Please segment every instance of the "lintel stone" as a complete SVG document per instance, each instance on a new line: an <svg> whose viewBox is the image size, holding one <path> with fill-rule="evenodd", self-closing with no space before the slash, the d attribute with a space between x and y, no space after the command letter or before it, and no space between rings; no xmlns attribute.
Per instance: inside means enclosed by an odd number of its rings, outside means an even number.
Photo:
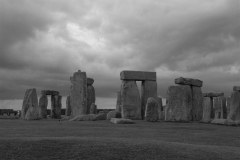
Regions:
<svg viewBox="0 0 240 160"><path fill-rule="evenodd" d="M125 70L121 72L120 75L120 79L123 80L129 80L142 81L147 80L152 81L156 81L156 72L152 72L138 71L133 71Z"/></svg>
<svg viewBox="0 0 240 160"><path fill-rule="evenodd" d="M210 92L208 93L203 93L203 97L219 97L224 96L224 93L222 92Z"/></svg>
<svg viewBox="0 0 240 160"><path fill-rule="evenodd" d="M59 95L59 92L57 91L46 90L42 90L41 93L43 95Z"/></svg>
<svg viewBox="0 0 240 160"><path fill-rule="evenodd" d="M188 85L200 87L202 87L203 83L203 81L197 79L187 78L180 77L176 79L175 80L175 84Z"/></svg>

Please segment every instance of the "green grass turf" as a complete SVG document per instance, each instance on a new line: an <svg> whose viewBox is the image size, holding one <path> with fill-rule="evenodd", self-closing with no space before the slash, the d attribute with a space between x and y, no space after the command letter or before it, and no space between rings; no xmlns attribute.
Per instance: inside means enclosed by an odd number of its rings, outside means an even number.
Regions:
<svg viewBox="0 0 240 160"><path fill-rule="evenodd" d="M184 123L156 122L155 123L140 121L136 121L136 124L113 124L108 121L95 121L75 122L52 120L43 120L31 121L4 119L0 119L0 159L22 159L24 160L45 159L120 159L178 159L205 160L240 159L240 127L221 126L217 125L196 123Z"/></svg>

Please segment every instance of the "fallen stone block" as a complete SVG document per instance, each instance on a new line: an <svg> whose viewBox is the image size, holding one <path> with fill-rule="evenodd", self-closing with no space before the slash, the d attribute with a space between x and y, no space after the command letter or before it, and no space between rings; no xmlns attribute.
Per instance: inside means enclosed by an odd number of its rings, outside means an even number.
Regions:
<svg viewBox="0 0 240 160"><path fill-rule="evenodd" d="M224 93L222 92L217 92L219 93L215 92L211 92L207 93L203 93L203 97L219 97L224 96Z"/></svg>
<svg viewBox="0 0 240 160"><path fill-rule="evenodd" d="M187 78L180 77L176 79L175 80L175 84L188 85L199 87L202 87L203 83L203 81L197 79Z"/></svg>
<svg viewBox="0 0 240 160"><path fill-rule="evenodd" d="M123 80L129 80L142 81L147 80L152 81L156 81L156 72L152 72L136 71L129 71L125 70L121 72L120 75L120 79Z"/></svg>
<svg viewBox="0 0 240 160"><path fill-rule="evenodd" d="M112 118L111 117L110 122L117 124L134 124L134 122L130 119L116 118Z"/></svg>
<svg viewBox="0 0 240 160"><path fill-rule="evenodd" d="M233 91L237 91L240 92L240 86L234 86L233 89Z"/></svg>
<svg viewBox="0 0 240 160"><path fill-rule="evenodd" d="M97 120L95 121L100 120L106 120L107 118L107 114L105 113L101 113L103 114L95 114L94 116L94 120Z"/></svg>
<svg viewBox="0 0 240 160"><path fill-rule="evenodd" d="M213 124L225 125L229 124L228 123L227 119L215 119L210 122Z"/></svg>
<svg viewBox="0 0 240 160"><path fill-rule="evenodd" d="M71 121L93 121L95 117L94 118L94 114L90 114L86 115L78 115L68 120Z"/></svg>
<svg viewBox="0 0 240 160"><path fill-rule="evenodd" d="M112 118L121 118L121 113L117 111L111 111L109 112L108 112L107 116L107 120L110 120Z"/></svg>
<svg viewBox="0 0 240 160"><path fill-rule="evenodd" d="M154 122L158 121L158 104L156 100L152 97L151 97L149 98L148 98L146 106L145 115L145 121L150 122Z"/></svg>
<svg viewBox="0 0 240 160"><path fill-rule="evenodd" d="M192 107L192 96L191 87L188 85L182 85L178 86L169 86L168 89L167 94L167 98L168 102L165 109L165 121L177 121L182 122L180 121L187 122L192 120L192 113L191 115Z"/></svg>

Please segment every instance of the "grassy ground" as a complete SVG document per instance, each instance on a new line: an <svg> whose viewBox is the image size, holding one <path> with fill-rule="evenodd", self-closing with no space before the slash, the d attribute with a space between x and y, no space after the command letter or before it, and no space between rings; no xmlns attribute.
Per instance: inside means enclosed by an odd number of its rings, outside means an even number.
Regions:
<svg viewBox="0 0 240 160"><path fill-rule="evenodd" d="M101 121L75 122L52 120L47 120L29 121L9 119L0 119L0 159L22 159L26 160L43 159L105 159L163 159L176 159L207 160L236 159L240 160L240 127L221 126L217 125L194 123L181 123L159 122L152 123L141 121L136 121L136 124L113 124L108 121Z"/></svg>

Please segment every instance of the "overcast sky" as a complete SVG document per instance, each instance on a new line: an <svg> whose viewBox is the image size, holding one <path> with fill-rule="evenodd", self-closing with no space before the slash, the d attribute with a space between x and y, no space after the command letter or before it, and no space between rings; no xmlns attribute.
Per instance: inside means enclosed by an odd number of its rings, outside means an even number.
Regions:
<svg viewBox="0 0 240 160"><path fill-rule="evenodd" d="M117 93L121 83L119 74L122 70L157 71L158 95L165 98L168 86L174 85L174 79L181 76L203 80L202 92L223 92L228 96L231 92L234 85L240 85L240 0L95 0L20 0L0 0L0 108L8 108L21 109L22 101L26 90L30 88L36 88L39 96L42 89L57 90L63 97L63 106L65 106L65 97L69 94L70 82L69 77L78 70L85 71L87 75L95 80L94 85L96 92L98 108L115 108Z"/></svg>

